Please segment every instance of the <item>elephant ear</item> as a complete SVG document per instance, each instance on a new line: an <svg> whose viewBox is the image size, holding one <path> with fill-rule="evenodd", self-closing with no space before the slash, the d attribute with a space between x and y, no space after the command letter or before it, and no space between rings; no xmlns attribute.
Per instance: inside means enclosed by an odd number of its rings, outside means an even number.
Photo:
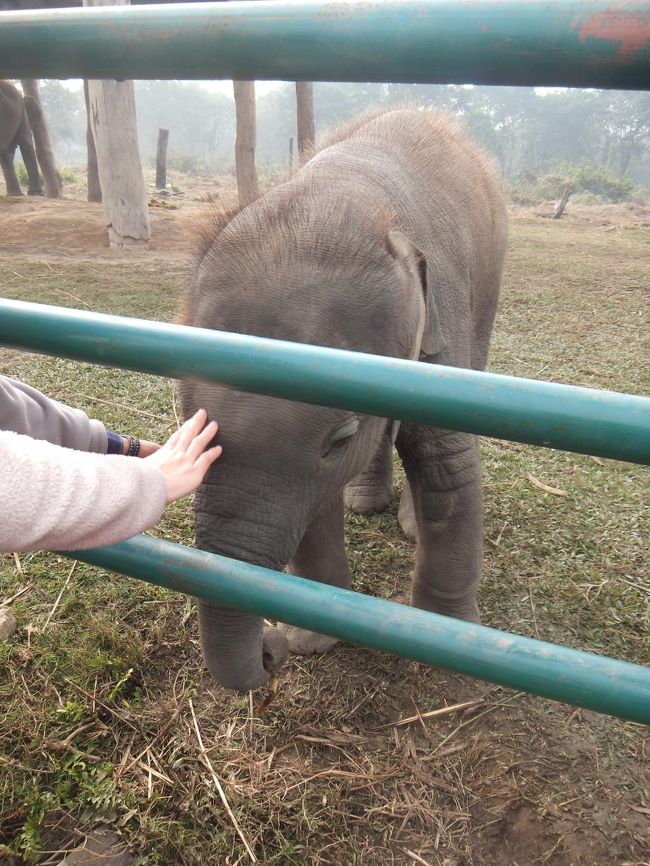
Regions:
<svg viewBox="0 0 650 866"><path fill-rule="evenodd" d="M401 231L391 230L388 235L386 244L389 252L396 260L400 260L406 267L419 286L424 303L424 320L418 345L413 353L415 359L431 358L439 354L444 348L446 344L442 332L435 300L428 281L426 258Z"/></svg>

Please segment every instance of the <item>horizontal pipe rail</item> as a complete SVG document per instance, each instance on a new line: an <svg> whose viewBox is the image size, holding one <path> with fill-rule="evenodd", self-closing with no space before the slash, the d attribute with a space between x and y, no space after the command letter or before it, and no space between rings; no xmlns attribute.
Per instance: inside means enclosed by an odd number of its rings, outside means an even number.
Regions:
<svg viewBox="0 0 650 866"><path fill-rule="evenodd" d="M236 388L292 400L342 408L369 414L605 457L650 464L650 398L551 383L248 336L17 301L0 299L0 343L8 346L165 376L220 382Z"/></svg>
<svg viewBox="0 0 650 866"><path fill-rule="evenodd" d="M449 669L495 683L638 722L650 723L650 668L595 655L477 625L270 570L142 535L115 546L68 553L67 556L188 594L224 604L414 660Z"/></svg>
<svg viewBox="0 0 650 866"><path fill-rule="evenodd" d="M325 0L287 3L273 0L225 3L0 12L0 77L31 78L215 78L456 83L563 86L638 89L650 86L650 1L638 0L412 0L374 3Z"/></svg>

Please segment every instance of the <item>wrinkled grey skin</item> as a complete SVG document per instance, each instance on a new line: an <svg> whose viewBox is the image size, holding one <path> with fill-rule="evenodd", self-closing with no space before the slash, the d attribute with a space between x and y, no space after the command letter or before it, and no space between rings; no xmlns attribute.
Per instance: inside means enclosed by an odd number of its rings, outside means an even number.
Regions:
<svg viewBox="0 0 650 866"><path fill-rule="evenodd" d="M338 134L289 180L213 229L188 296L187 321L197 326L477 369L484 368L497 301L506 237L506 214L498 186L486 161L446 119L432 113L405 109L367 117ZM235 391L222 386L184 382L181 389L185 415L203 405L219 423L223 454L195 495L196 541L204 549L341 587L350 587L350 577L343 537L343 493L349 506L365 513L385 507L392 496L390 421ZM409 495L400 512L403 526L418 537L412 603L419 607L478 622L476 591L482 560L482 504L478 444L472 435L403 423L395 441L409 480ZM305 653L325 651L336 640L285 625L264 630L260 618L201 600L199 614L202 648L209 671L224 686L246 691L262 684L290 651Z"/></svg>
<svg viewBox="0 0 650 866"><path fill-rule="evenodd" d="M15 149L19 146L28 176L28 195L44 195L35 152L31 128L27 117L23 95L12 83L6 80L0 80L0 164L5 180L8 196L19 196L23 195L14 166Z"/></svg>

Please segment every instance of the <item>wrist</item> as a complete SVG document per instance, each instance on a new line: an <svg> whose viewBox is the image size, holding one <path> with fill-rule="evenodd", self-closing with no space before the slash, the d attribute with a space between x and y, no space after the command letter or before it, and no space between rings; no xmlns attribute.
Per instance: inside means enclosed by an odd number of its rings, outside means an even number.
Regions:
<svg viewBox="0 0 650 866"><path fill-rule="evenodd" d="M139 456L141 444L139 438L129 435L123 436L113 431L107 430L107 454L117 454L125 456Z"/></svg>
<svg viewBox="0 0 650 866"><path fill-rule="evenodd" d="M121 455L125 453L124 448L124 438L119 434L110 430L106 430L107 438L107 447L106 454L117 454Z"/></svg>
<svg viewBox="0 0 650 866"><path fill-rule="evenodd" d="M125 456L138 457L140 452L140 441L137 437L127 434L124 438L124 452Z"/></svg>

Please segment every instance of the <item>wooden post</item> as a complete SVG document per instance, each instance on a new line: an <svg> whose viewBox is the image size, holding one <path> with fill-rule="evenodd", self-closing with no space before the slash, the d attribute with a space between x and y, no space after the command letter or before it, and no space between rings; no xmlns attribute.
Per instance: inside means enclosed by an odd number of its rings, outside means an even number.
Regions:
<svg viewBox="0 0 650 866"><path fill-rule="evenodd" d="M255 161L256 137L256 121L255 88L254 81L233 81L234 96L236 111L236 141L235 150L237 179L240 207L244 207L259 197L259 189Z"/></svg>
<svg viewBox="0 0 650 866"><path fill-rule="evenodd" d="M105 219L111 247L147 247L150 236L150 225L147 197L140 160L136 121L133 81L99 80L88 80L88 89L91 126L97 152L98 165L104 208ZM83 0L84 6L129 5L129 0Z"/></svg>
<svg viewBox="0 0 650 866"><path fill-rule="evenodd" d="M98 169L97 156L93 134L90 122L90 111L88 91L88 81L84 79L84 95L86 107L86 117L87 121L86 128L87 158L87 200L90 202L102 202L102 195Z"/></svg>
<svg viewBox="0 0 650 866"><path fill-rule="evenodd" d="M24 95L25 108L32 131L37 159L43 175L46 195L51 198L61 198L61 181L57 170L49 131L44 113L37 80L33 79L20 79Z"/></svg>
<svg viewBox="0 0 650 866"><path fill-rule="evenodd" d="M167 184L166 179L167 148L168 146L169 130L165 128L159 128L158 133L156 157L156 175L155 184L156 190L164 190Z"/></svg>
<svg viewBox="0 0 650 866"><path fill-rule="evenodd" d="M301 81L296 83L297 121L298 150L300 161L304 161L310 148L313 144L315 140L315 128L313 94L313 83Z"/></svg>
<svg viewBox="0 0 650 866"><path fill-rule="evenodd" d="M562 196L555 209L553 219L560 219L564 211L570 197L573 191L573 184L568 184L565 188L563 192Z"/></svg>

